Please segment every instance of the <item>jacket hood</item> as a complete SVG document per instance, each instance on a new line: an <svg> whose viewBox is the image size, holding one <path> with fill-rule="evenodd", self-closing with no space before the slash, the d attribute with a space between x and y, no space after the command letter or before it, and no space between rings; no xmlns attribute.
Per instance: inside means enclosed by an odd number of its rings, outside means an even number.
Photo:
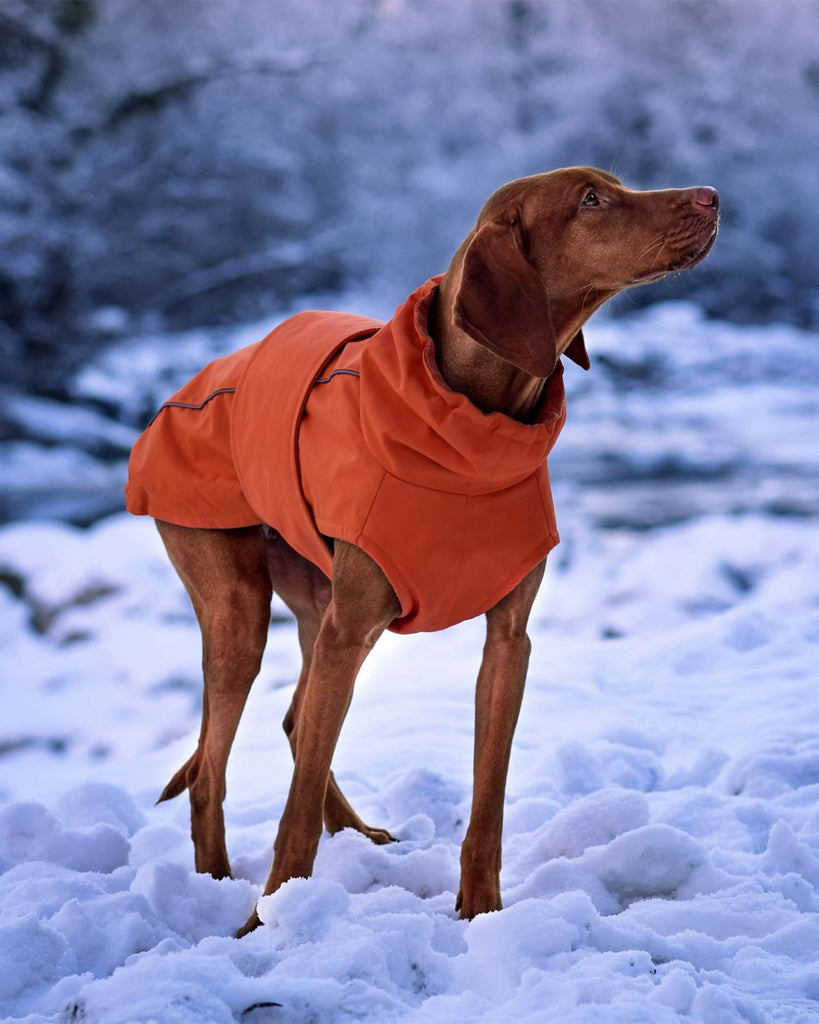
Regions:
<svg viewBox="0 0 819 1024"><path fill-rule="evenodd" d="M361 425L365 442L375 458L391 475L419 486L452 493L476 494L496 492L521 482L543 465L565 421L565 395L560 362L546 383L538 419L534 424L523 424L501 413L483 413L465 396L448 388L436 364L434 343L427 329L428 315L441 275L426 282L398 307L392 319L367 341L360 362Z"/></svg>

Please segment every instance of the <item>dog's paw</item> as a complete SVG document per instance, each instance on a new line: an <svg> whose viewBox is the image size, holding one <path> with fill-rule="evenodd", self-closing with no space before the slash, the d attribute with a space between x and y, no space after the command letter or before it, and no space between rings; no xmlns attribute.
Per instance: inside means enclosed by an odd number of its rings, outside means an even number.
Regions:
<svg viewBox="0 0 819 1024"><path fill-rule="evenodd" d="M398 842L398 839L385 829L375 828L364 826L362 833L374 843L377 845L386 845L391 843Z"/></svg>
<svg viewBox="0 0 819 1024"><path fill-rule="evenodd" d="M245 923L236 933L235 938L241 938L258 928L262 923L255 908Z"/></svg>
<svg viewBox="0 0 819 1024"><path fill-rule="evenodd" d="M461 885L456 900L455 909L461 920L471 920L479 914L494 912L502 909L499 885L496 880L494 884L469 886Z"/></svg>

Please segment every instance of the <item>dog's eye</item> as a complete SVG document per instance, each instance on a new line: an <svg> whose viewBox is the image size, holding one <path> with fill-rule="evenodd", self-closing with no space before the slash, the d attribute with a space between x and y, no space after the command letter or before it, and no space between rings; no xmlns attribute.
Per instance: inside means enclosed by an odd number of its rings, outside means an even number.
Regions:
<svg viewBox="0 0 819 1024"><path fill-rule="evenodd" d="M594 207L599 206L600 201L595 191L589 190L582 201L581 206L586 207Z"/></svg>

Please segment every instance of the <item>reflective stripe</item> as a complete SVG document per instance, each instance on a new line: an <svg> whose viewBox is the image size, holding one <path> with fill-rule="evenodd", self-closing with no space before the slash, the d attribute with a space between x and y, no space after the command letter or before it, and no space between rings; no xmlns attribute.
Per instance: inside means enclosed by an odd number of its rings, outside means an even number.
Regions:
<svg viewBox="0 0 819 1024"><path fill-rule="evenodd" d="M196 410L200 410L215 397L222 394L230 394L235 393L236 388L221 388L213 392L204 399L201 403L196 404L172 401L165 402L160 408L148 424L149 427L163 410L170 407L175 407Z"/></svg>
<svg viewBox="0 0 819 1024"><path fill-rule="evenodd" d="M359 377L360 373L358 371L346 369L338 369L331 372L327 377L316 379L313 384L323 384L328 382L335 376L341 374L349 375Z"/></svg>

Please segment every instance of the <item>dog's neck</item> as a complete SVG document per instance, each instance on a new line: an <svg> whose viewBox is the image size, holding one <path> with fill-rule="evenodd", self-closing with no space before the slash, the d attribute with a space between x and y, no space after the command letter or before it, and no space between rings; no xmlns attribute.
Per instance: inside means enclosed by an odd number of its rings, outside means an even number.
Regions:
<svg viewBox="0 0 819 1024"><path fill-rule="evenodd" d="M430 334L434 342L437 365L444 380L451 389L465 395L478 408L484 413L499 412L524 423L534 422L544 390L545 379L533 377L492 353L454 324L453 303L442 283L430 308L428 324Z"/></svg>

